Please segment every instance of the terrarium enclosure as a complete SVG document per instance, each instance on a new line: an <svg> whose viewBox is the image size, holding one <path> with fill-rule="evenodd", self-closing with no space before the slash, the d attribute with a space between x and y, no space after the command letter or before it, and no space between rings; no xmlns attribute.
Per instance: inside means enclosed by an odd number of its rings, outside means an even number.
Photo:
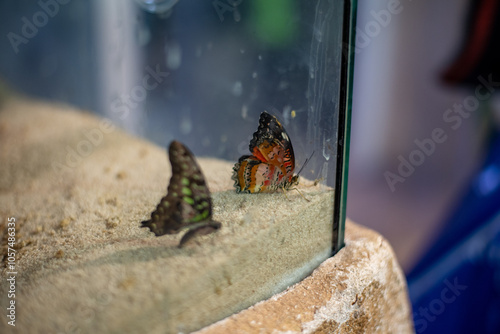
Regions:
<svg viewBox="0 0 500 334"><path fill-rule="evenodd" d="M316 267L343 246L352 64L352 30L356 2L335 0L300 1L230 0L200 1L191 0L79 1L43 0L0 4L0 30L4 36L0 58L2 123L13 129L24 129L33 142L4 135L11 148L2 150L2 158L9 161L1 175L3 193L0 209L4 226L8 217L15 217L25 244L16 259L19 300L28 316L18 318L21 328L40 316L43 330L67 328L67 321L90 293L107 294L106 307L89 306L93 311L91 321L75 320L79 329L106 330L114 323L145 329L190 332L276 294L308 275ZM34 184L46 184L53 199L48 206L44 193L34 194L29 206L23 205ZM140 223L150 220L151 230L176 230L157 236ZM182 236L201 226L201 230L180 247ZM2 281L1 304L6 307L9 301ZM248 193L237 188L241 182L248 182ZM22 159L32 153L29 169ZM3 253L3 271L7 273L7 256ZM161 225L181 221L180 228ZM32 300L49 300L49 308ZM183 143L175 149L168 150L173 141ZM126 306L128 319L118 320ZM50 298L54 287L61 293ZM207 231L206 221L216 222ZM204 197L209 190L211 201ZM141 308L129 311L134 304ZM138 290L142 297L133 297Z"/></svg>

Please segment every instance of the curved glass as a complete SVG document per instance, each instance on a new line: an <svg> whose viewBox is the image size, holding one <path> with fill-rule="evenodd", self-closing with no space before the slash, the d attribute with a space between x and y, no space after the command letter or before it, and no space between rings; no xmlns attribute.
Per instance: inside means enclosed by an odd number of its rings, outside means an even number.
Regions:
<svg viewBox="0 0 500 334"><path fill-rule="evenodd" d="M352 46L355 1L236 0L140 0L76 1L42 0L35 3L0 3L0 30L8 37L1 40L0 76L10 87L29 96L61 102L92 111L133 135L144 138L170 151L146 163L164 166L152 175L145 175L143 184L126 195L143 204L135 217L121 216L108 237L103 239L105 258L113 258L116 244L123 245L131 240L142 247L126 249L128 259L109 269L108 286L120 285L117 272L132 272L141 277L143 305L135 311L126 301L134 295L134 289L115 294L90 322L79 324L84 328L103 329L105 320L127 306L127 324L140 323L144 331L161 328L167 332L193 331L267 298L304 278L322 262L343 246L352 70ZM79 306L81 299L62 296L54 298L54 327L68 315L66 311ZM35 286L44 279L42 274L23 277L27 285ZM88 289L106 294L106 288L94 286L90 278L83 283ZM117 141L112 133L101 138L104 143ZM60 160L56 165L64 169L69 161ZM138 273L152 270L152 262L156 274L142 275ZM67 174L76 179L78 171L72 169ZM69 262L61 261L61 268L69 268ZM43 294L33 287L31 295ZM5 207L10 212L19 208Z"/></svg>

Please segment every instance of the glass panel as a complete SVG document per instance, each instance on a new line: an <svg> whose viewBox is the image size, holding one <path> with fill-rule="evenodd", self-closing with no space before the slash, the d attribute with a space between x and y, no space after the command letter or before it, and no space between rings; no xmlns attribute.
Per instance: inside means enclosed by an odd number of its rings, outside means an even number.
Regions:
<svg viewBox="0 0 500 334"><path fill-rule="evenodd" d="M154 163L166 165L155 177L156 183L145 183L140 191L145 203L141 218L158 236L158 240L148 229L141 229L141 222L122 216L121 225L129 231L128 239L142 243L153 261L161 260L158 270L164 283L161 291L152 290L157 282L140 282L161 302L130 316L130 321L146 313L154 319L166 318L172 331L190 331L238 311L274 294L305 277L324 260L342 247L345 215L345 200L352 65L351 43L355 4L349 1L239 0L157 0L68 2L48 0L30 4L0 3L0 30L8 32L0 59L0 75L13 87L29 95L63 102L94 111L100 116L108 118L130 133L147 139L167 149L174 140L183 143L171 145L171 155L158 158ZM116 298L103 314L121 306ZM131 260L147 256L131 250ZM147 264L138 260L135 268L145 270ZM191 151L200 170L185 151L184 147ZM204 184L200 179L205 180L211 195L209 200ZM119 238L110 238L109 244L120 242ZM170 182L169 195L164 185ZM179 242L189 239L180 249Z"/></svg>

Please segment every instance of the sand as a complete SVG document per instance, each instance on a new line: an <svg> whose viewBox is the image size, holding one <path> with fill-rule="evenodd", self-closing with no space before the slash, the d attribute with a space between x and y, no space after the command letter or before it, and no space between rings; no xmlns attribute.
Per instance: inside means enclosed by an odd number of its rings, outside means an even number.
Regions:
<svg viewBox="0 0 500 334"><path fill-rule="evenodd" d="M311 201L306 201L296 192L252 195L235 193L232 185L231 170L234 162L205 158L198 159L212 194L214 209L214 219L222 223L222 228L214 234L198 237L180 250L177 246L182 234L157 237L147 229L139 229L140 221L147 219L165 193L170 176L170 165L164 148L131 136L92 115L67 106L15 98L2 98L0 112L0 236L2 240L0 298L3 311L10 301L8 297L7 218L13 217L16 221L15 297L16 307L16 333L97 332L131 332L166 333L189 332L214 322L283 290L305 277L330 255L333 190L303 179L299 190ZM3 315L0 322L0 333L14 332Z"/></svg>

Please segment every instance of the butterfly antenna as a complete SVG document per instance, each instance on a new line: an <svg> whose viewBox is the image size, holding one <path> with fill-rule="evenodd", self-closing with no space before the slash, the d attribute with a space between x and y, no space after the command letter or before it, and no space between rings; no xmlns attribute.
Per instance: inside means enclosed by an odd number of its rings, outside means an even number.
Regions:
<svg viewBox="0 0 500 334"><path fill-rule="evenodd" d="M300 169L297 174L297 176L301 173L304 168L311 159L315 152L316 151L313 151L309 158L306 159L306 160Z"/></svg>

